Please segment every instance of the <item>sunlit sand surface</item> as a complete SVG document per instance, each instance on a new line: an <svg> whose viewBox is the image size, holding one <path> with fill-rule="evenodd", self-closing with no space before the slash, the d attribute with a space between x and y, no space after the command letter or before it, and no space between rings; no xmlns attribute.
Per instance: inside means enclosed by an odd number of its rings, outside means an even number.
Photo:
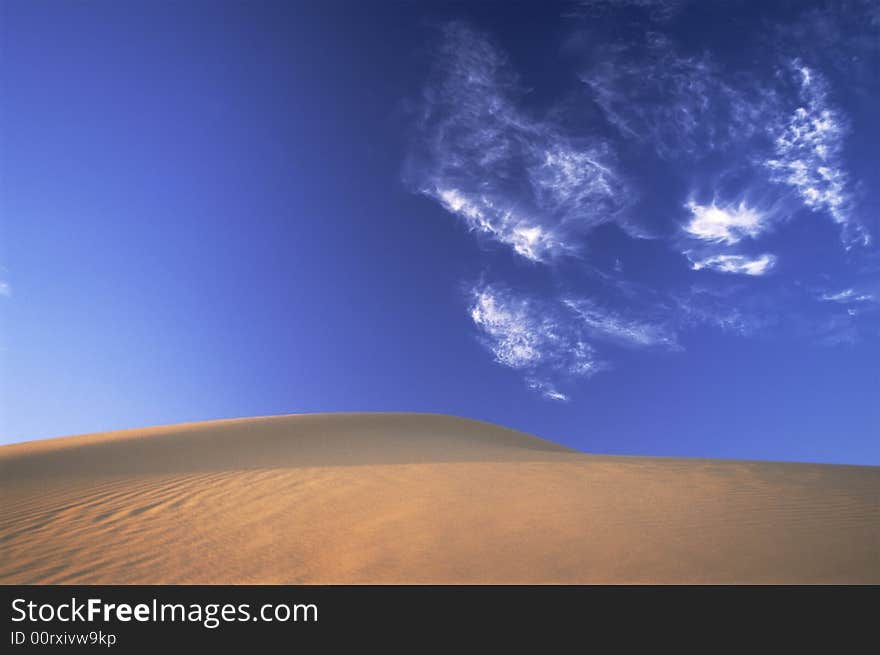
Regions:
<svg viewBox="0 0 880 655"><path fill-rule="evenodd" d="M868 467L585 455L522 433L481 422L426 414L323 414L216 421L55 439L0 447L0 583L187 584L318 583L880 583L880 467Z"/></svg>

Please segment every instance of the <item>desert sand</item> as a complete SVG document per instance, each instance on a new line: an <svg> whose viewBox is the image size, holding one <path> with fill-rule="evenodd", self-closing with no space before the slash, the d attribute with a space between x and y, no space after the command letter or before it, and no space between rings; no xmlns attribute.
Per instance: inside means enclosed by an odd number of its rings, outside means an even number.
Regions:
<svg viewBox="0 0 880 655"><path fill-rule="evenodd" d="M343 583L880 583L880 467L586 455L523 433L481 422L435 414L375 414L298 415L193 423L38 441L0 447L0 583L166 584Z"/></svg>

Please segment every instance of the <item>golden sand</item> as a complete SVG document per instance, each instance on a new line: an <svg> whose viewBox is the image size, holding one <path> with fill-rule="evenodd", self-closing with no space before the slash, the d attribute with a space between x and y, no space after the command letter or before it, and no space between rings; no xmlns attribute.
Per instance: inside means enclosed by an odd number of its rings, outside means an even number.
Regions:
<svg viewBox="0 0 880 655"><path fill-rule="evenodd" d="M500 426L452 417L421 414L328 414L285 416L185 424L0 446L0 583L156 583L880 583L880 467L871 467L588 455Z"/></svg>

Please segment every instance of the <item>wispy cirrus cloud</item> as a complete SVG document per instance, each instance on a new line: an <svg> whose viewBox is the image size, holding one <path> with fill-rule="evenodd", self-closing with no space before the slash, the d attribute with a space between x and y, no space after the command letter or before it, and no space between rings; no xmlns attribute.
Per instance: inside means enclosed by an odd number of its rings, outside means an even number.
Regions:
<svg viewBox="0 0 880 655"><path fill-rule="evenodd" d="M482 284L471 288L469 311L474 325L480 330L482 343L491 351L497 363L523 373L528 386L550 399L563 400L569 397L559 387L578 378L587 378L610 366L609 360L600 352L614 347L680 349L675 326L658 318L651 320L626 316L590 298L580 296L544 297L496 284Z"/></svg>
<svg viewBox="0 0 880 655"><path fill-rule="evenodd" d="M584 334L567 320L552 303L529 297L498 285L484 285L471 289L470 317L481 332L484 345L490 350L499 364L524 372L529 386L551 399L563 400L568 397L558 390L554 381L558 378L587 377L597 372L602 366L592 346L586 342Z"/></svg>
<svg viewBox="0 0 880 655"><path fill-rule="evenodd" d="M856 215L852 180L843 160L843 143L851 128L845 114L830 101L830 86L823 73L795 58L781 63L775 80L739 71L725 71L708 53L683 54L669 37L650 31L642 42L601 46L601 56L595 55L580 76L607 119L625 139L640 143L662 159L698 161L716 152L725 152L747 167L756 159L770 182L790 186L807 209L826 213L843 228L843 238L848 245L870 243L871 235Z"/></svg>
<svg viewBox="0 0 880 655"><path fill-rule="evenodd" d="M835 2L803 3L803 10L794 19L774 26L768 38L776 50L808 59L810 67L849 80L851 91L860 94L871 95L876 81L876 64L880 51L880 6L877 0L835 0Z"/></svg>
<svg viewBox="0 0 880 655"><path fill-rule="evenodd" d="M767 274L776 264L776 257L771 254L763 254L753 257L731 254L721 254L692 260L692 270L699 270L708 269L723 273L742 274L752 276L759 276Z"/></svg>
<svg viewBox="0 0 880 655"><path fill-rule="evenodd" d="M595 340L613 342L633 346L661 346L678 349L677 334L666 325L660 322L654 323L627 318L615 312L601 306L595 300L572 298L565 298L562 303L573 312L577 320L586 332Z"/></svg>
<svg viewBox="0 0 880 655"><path fill-rule="evenodd" d="M735 294L726 297L706 288L694 287L683 291L676 291L671 294L671 306L675 314L679 328L684 331L691 331L707 326L729 334L745 337L753 336L778 321L771 312L764 311L758 312L742 304Z"/></svg>
<svg viewBox="0 0 880 655"><path fill-rule="evenodd" d="M694 271L707 270L721 273L754 276L762 276L770 272L777 264L777 257L769 252L750 256L732 250L730 246L735 246L745 239L756 240L769 230L776 217L771 213L747 205L744 200L736 204L726 205L713 202L707 205L702 205L690 200L686 205L692 217L683 226L683 232L687 239L681 249Z"/></svg>
<svg viewBox="0 0 880 655"><path fill-rule="evenodd" d="M512 249L518 255L534 262L544 262L576 251L581 245L581 236L597 225L615 220L627 201L626 185L616 169L614 154L606 142L596 137L572 135L549 118L524 110L520 103L524 93L507 58L485 36L464 25L457 23L446 25L434 75L424 92L416 149L410 161L410 181L419 192L438 201L445 210L461 219L468 228Z"/></svg>
<svg viewBox="0 0 880 655"><path fill-rule="evenodd" d="M701 205L691 200L686 205L692 215L691 219L684 227L685 232L690 236L703 241L733 245L747 237L753 238L757 237L769 227L768 214L746 205L745 201L741 201L737 206L718 206L714 202L708 205Z"/></svg>
<svg viewBox="0 0 880 655"><path fill-rule="evenodd" d="M478 285L469 291L468 311L479 338L498 364L519 372L529 388L552 400L568 400L570 385L612 366L616 347L681 350L688 334L706 327L745 337L775 332L805 335L816 342L843 342L871 334L872 294L857 287L828 287L829 274L820 285L801 285L794 272L822 266L817 250L798 251L811 238L810 211L826 215L843 228L843 246L868 245L871 239L857 201L858 179L848 170L843 147L853 124L834 102L830 81L820 72L771 43L747 57L722 59L709 48L686 47L666 30L688 3L610 1L584 3L587 21L624 11L628 20L646 16L651 29L627 31L632 38L613 39L592 26L585 37L566 41L566 55L572 58L572 83L586 93L567 95L565 104L538 97L517 75L511 62L489 37L459 22L445 26L433 73L423 91L407 176L409 184L476 235L515 255L490 259L495 271L521 260L542 266L522 269L504 283ZM623 246L598 228L609 223L624 228ZM627 237L652 236L645 245L629 248ZM663 258L675 260L674 272L661 270ZM835 242L827 245L842 257L850 253Z"/></svg>
<svg viewBox="0 0 880 655"><path fill-rule="evenodd" d="M606 118L624 137L650 146L661 158L702 157L713 151L741 143L761 130L760 116L766 113L775 99L772 93L765 93L758 99L727 78L709 54L682 54L669 37L650 31L643 41L609 45L604 43L580 74L580 79L590 90L594 100L601 108Z"/></svg>
<svg viewBox="0 0 880 655"><path fill-rule="evenodd" d="M851 288L834 293L825 293L821 294L820 299L827 302L831 302L847 304L865 302L871 302L875 301L875 296L870 293L859 292Z"/></svg>
<svg viewBox="0 0 880 655"><path fill-rule="evenodd" d="M849 176L843 165L842 156L843 141L848 131L847 122L841 112L832 106L828 99L828 86L823 76L817 71L806 66L797 58L791 62L789 69L799 81L799 104L777 130L773 155L764 161L774 181L786 184L795 190L806 207L816 211L824 211L836 222L844 227L844 238L849 242L870 243L870 234L853 214L853 204Z"/></svg>
<svg viewBox="0 0 880 655"><path fill-rule="evenodd" d="M514 208L502 208L495 205L498 201L484 195L468 195L457 189L436 187L432 190L424 192L435 197L446 210L462 219L470 229L489 236L500 242L513 248L516 253L534 262L540 262L564 251L566 247L555 235L552 230L516 212Z"/></svg>

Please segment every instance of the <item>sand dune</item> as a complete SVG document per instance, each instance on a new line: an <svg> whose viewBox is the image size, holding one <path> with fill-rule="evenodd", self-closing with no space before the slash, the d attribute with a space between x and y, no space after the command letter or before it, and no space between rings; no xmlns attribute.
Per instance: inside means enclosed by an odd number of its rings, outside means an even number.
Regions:
<svg viewBox="0 0 880 655"><path fill-rule="evenodd" d="M272 417L187 424L0 446L0 583L827 583L880 583L880 467L865 467L585 455L523 433L476 421L425 414L341 414Z"/></svg>

